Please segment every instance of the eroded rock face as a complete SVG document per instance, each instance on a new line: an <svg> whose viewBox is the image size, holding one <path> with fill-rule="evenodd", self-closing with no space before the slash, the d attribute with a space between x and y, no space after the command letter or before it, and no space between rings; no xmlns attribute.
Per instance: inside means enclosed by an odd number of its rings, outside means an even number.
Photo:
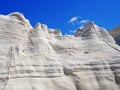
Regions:
<svg viewBox="0 0 120 90"><path fill-rule="evenodd" d="M114 39L109 35L107 31L99 27L93 23L88 24L82 29L76 32L75 36L62 36L59 30L50 29L45 25L38 23L33 29L30 24L28 20L26 20L22 14L18 13L12 13L6 16L1 15L0 18L0 90L57 90L120 90L120 47L116 45Z"/></svg>
<svg viewBox="0 0 120 90"><path fill-rule="evenodd" d="M116 44L120 45L120 26L117 27L109 31L110 35L113 36L114 40L115 38Z"/></svg>

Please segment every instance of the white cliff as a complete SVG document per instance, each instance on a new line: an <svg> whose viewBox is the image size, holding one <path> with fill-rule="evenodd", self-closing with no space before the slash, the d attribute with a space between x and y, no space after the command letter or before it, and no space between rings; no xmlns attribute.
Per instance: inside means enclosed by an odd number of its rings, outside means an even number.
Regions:
<svg viewBox="0 0 120 90"><path fill-rule="evenodd" d="M92 22L86 25L83 29L79 29L74 36L62 36L60 31L58 30L49 29L46 25L38 23L33 29L32 27L27 19L25 19L23 15L19 13L12 13L5 16L0 14L0 90L120 90L120 47L116 45L114 40L105 29L99 27Z"/></svg>

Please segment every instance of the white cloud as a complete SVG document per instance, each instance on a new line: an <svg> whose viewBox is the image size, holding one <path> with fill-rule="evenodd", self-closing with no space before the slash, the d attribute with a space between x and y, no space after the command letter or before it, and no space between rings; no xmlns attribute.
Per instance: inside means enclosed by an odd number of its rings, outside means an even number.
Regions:
<svg viewBox="0 0 120 90"><path fill-rule="evenodd" d="M77 22L78 21L78 17L72 17L69 21L69 23Z"/></svg>
<svg viewBox="0 0 120 90"><path fill-rule="evenodd" d="M78 16L74 16L76 17L72 17L69 21L69 23L74 24L72 25L77 24L82 24L83 25L88 23L90 21L86 19L80 20L82 17Z"/></svg>
<svg viewBox="0 0 120 90"><path fill-rule="evenodd" d="M80 16L76 16L72 17L69 21L69 23L76 24L74 23L79 23L79 19L83 17Z"/></svg>
<svg viewBox="0 0 120 90"><path fill-rule="evenodd" d="M81 29L85 27L83 26L90 22L89 20L85 19L80 21L81 26L79 28Z"/></svg>
<svg viewBox="0 0 120 90"><path fill-rule="evenodd" d="M76 17L72 17L68 22L68 24L72 25L71 24L74 25L79 26L80 29L83 29L86 24L90 22L90 21L86 19L82 19L82 17L78 16L74 16ZM78 30L74 30L77 28L73 29L75 28L69 30L70 35L71 34L73 34ZM71 28L72 27L74 26L71 26Z"/></svg>
<svg viewBox="0 0 120 90"><path fill-rule="evenodd" d="M90 21L88 20L84 19L86 20L81 20L80 23L82 24L86 24Z"/></svg>

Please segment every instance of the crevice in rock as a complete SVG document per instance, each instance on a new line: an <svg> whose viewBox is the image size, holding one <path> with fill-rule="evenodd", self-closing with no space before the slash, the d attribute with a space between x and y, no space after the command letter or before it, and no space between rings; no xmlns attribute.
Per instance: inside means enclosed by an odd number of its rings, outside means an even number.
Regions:
<svg viewBox="0 0 120 90"><path fill-rule="evenodd" d="M74 74L72 70L73 69L69 69L64 67L63 70L64 74L67 76L72 76L73 77L73 81L75 85L76 89L77 90L81 90L81 88L79 82L79 77Z"/></svg>
<svg viewBox="0 0 120 90"><path fill-rule="evenodd" d="M120 75L119 77L117 73L115 73L115 80L116 84L120 85Z"/></svg>
<svg viewBox="0 0 120 90"><path fill-rule="evenodd" d="M71 76L69 75L73 76L73 71L67 68L63 67L63 69L64 75L69 76Z"/></svg>
<svg viewBox="0 0 120 90"><path fill-rule="evenodd" d="M76 90L81 90L81 88L79 84L80 83L75 83L76 87Z"/></svg>
<svg viewBox="0 0 120 90"><path fill-rule="evenodd" d="M7 68L8 68L6 80L4 90L6 90L7 85L10 78L10 68L12 63L15 59L15 55L14 57L15 52L14 49L15 49L13 45L10 50L9 57L10 55L10 60L8 61Z"/></svg>

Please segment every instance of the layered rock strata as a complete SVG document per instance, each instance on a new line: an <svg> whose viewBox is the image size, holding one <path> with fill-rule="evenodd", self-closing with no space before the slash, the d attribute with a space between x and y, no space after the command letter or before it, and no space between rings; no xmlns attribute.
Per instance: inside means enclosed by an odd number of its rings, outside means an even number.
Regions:
<svg viewBox="0 0 120 90"><path fill-rule="evenodd" d="M71 35L63 36L59 30L49 29L46 25L38 23L34 28L30 25L29 21L20 13L12 13L8 15L0 15L0 90L57 90L120 90L120 46L116 45L114 40L105 29L99 27L92 22L87 24L83 29L78 29L74 36Z"/></svg>

